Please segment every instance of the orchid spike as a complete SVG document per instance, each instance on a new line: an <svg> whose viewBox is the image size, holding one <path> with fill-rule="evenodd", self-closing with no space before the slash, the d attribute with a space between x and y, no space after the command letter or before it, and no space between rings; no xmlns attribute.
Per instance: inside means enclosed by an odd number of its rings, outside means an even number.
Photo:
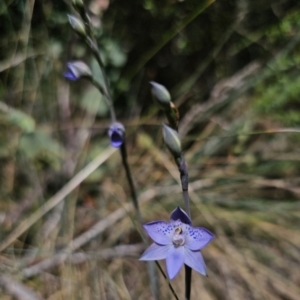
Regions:
<svg viewBox="0 0 300 300"><path fill-rule="evenodd" d="M141 256L140 260L145 261L159 260L166 259L166 266L169 279L172 280L179 272L183 264L185 264L201 274L206 276L206 268L204 260L200 250L206 246L215 236L205 228L197 227L193 227L191 220L187 214L178 206L171 214L170 218L170 222L158 221L151 222L143 226L154 242Z"/></svg>

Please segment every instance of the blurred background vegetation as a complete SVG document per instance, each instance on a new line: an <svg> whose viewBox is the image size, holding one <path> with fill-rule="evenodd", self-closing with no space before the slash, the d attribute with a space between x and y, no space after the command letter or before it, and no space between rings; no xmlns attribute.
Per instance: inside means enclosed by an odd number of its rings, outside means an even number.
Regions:
<svg viewBox="0 0 300 300"><path fill-rule="evenodd" d="M91 0L86 1L110 82L118 119L126 126L129 158L145 222L160 219L166 219L176 206L183 206L176 166L162 142L161 125L165 118L151 99L149 81L153 80L167 86L181 115L180 132L190 174L193 225L206 227L216 235L216 239L203 252L208 268L208 279L193 272L192 299L285 299L299 299L300 291L300 66L300 5L298 0L234 0L230 1L196 0ZM0 5L1 29L0 54L0 241L0 299L152 299L146 265L137 259L145 247L135 227L134 214L130 205L130 194L118 153L111 150L106 132L110 122L108 110L99 92L86 81L68 82L62 76L68 61L80 59L88 63L101 81L101 73L87 48L71 30L67 20L67 14L74 14L69 1L1 0ZM43 213L44 206L63 188L89 163L98 168L90 175L84 175L47 213ZM183 271L172 283L180 299L184 296ZM159 273L161 299L172 299L166 283ZM24 229L13 236L19 225ZM96 228L94 236L89 234L91 228Z"/></svg>

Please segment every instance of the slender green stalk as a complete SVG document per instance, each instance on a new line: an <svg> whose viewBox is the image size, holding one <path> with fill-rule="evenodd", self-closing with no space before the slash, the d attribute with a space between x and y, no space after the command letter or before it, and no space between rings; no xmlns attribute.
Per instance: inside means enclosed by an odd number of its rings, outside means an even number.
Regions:
<svg viewBox="0 0 300 300"><path fill-rule="evenodd" d="M111 103L113 103L112 97L110 92L109 83L106 74L104 70L104 65L101 58L100 54L98 50L98 46L96 49L93 47L91 47L92 53L93 51L94 56L98 63L100 67L102 74L104 82L105 94L108 98Z"/></svg>
<svg viewBox="0 0 300 300"><path fill-rule="evenodd" d="M116 116L113 104L106 92L106 91L100 84L100 83L93 78L92 77L91 82L99 91L103 96L107 105L108 105L110 113L111 120L112 122L116 122Z"/></svg>
<svg viewBox="0 0 300 300"><path fill-rule="evenodd" d="M105 97L110 110L111 118L112 122L116 121L115 111L114 110L112 97L110 92L109 83L109 82L106 75L104 66L94 34L92 25L91 24L90 19L84 8L79 11L79 12L85 24L85 27L87 32L87 36L85 37L85 41L88 46L92 52L100 67L102 74L104 82L104 86L101 86L98 82L93 79L92 78L92 82L99 90Z"/></svg>

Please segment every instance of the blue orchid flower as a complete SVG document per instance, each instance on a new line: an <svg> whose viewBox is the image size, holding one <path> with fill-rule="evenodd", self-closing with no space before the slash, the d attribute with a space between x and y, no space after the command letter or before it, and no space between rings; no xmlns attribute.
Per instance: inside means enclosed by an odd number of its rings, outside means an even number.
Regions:
<svg viewBox="0 0 300 300"><path fill-rule="evenodd" d="M145 229L154 242L141 256L140 260L145 261L159 260L166 259L166 268L169 279L172 280L179 272L183 264L185 264L201 274L206 276L206 268L204 260L200 250L206 246L215 237L211 232L204 228L198 227L192 227L192 222L186 213L178 206L171 214L170 218L170 222L160 221L155 221L144 225Z"/></svg>

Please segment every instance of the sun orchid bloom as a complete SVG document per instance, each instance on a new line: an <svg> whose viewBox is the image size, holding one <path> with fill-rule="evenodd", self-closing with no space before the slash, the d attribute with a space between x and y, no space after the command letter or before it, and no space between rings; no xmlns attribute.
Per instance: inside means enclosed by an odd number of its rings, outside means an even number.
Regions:
<svg viewBox="0 0 300 300"><path fill-rule="evenodd" d="M125 136L125 130L124 126L120 123L119 122L115 122L110 125L108 132L108 134L110 138L111 144L114 148L118 148L123 144Z"/></svg>
<svg viewBox="0 0 300 300"><path fill-rule="evenodd" d="M148 247L139 260L146 261L159 260L166 259L166 268L169 279L172 280L179 272L183 264L185 264L201 274L206 276L206 268L204 260L200 250L206 246L214 237L213 234L204 228L198 227L192 227L192 222L188 215L178 206L171 214L170 218L170 222L160 221L156 221L145 224L144 227L150 237L153 239L154 243Z"/></svg>

